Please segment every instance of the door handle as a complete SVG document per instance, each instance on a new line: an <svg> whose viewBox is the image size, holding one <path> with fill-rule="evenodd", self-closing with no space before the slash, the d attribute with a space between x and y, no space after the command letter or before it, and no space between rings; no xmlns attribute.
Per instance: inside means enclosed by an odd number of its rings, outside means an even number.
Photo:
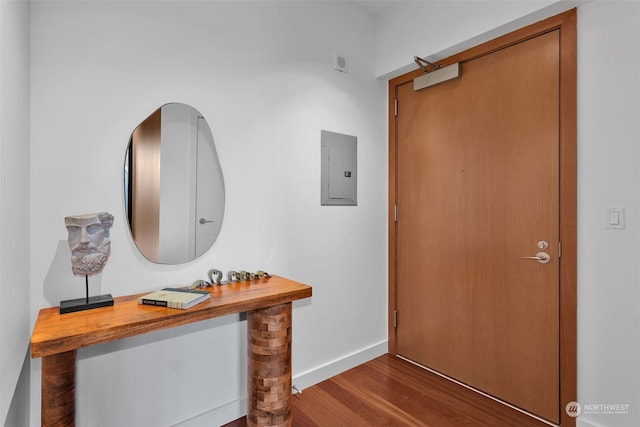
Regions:
<svg viewBox="0 0 640 427"><path fill-rule="evenodd" d="M541 264L545 264L549 263L551 258L550 255L545 252L539 252L534 256L529 256L519 257L519 259L530 259L535 260Z"/></svg>
<svg viewBox="0 0 640 427"><path fill-rule="evenodd" d="M214 222L213 220L207 220L204 218L200 218L199 221L200 224L202 224Z"/></svg>

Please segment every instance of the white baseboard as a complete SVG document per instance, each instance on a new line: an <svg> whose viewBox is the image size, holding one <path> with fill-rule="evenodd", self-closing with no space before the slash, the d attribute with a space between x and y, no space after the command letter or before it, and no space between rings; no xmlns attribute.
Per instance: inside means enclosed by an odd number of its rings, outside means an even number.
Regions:
<svg viewBox="0 0 640 427"><path fill-rule="evenodd" d="M298 374L293 377L293 384L300 390L309 387L332 377L384 354L388 353L388 341L384 340L367 348L365 348L329 362L325 364L302 373Z"/></svg>
<svg viewBox="0 0 640 427"><path fill-rule="evenodd" d="M202 427L221 426L244 416L247 412L247 398L242 398L227 403L200 414L194 416L190 418L173 425L172 427Z"/></svg>
<svg viewBox="0 0 640 427"><path fill-rule="evenodd" d="M388 351L388 341L385 340L371 346L339 358L320 366L294 376L292 380L297 389L302 391L306 388L332 377L340 373L387 353ZM192 417L174 425L174 427L206 427L223 425L246 415L247 409L247 405L246 398L241 398Z"/></svg>

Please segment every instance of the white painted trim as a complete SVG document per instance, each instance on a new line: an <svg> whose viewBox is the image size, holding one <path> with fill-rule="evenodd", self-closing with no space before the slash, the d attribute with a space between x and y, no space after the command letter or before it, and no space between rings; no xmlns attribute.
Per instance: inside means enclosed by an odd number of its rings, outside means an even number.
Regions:
<svg viewBox="0 0 640 427"><path fill-rule="evenodd" d="M330 378L352 368L387 353L388 345L388 341L384 340L369 347L359 350L297 375L293 377L292 382L299 390L304 391L304 389ZM173 427L208 427L214 425L223 425L246 415L247 409L247 398L243 397L214 408L173 425Z"/></svg>
<svg viewBox="0 0 640 427"><path fill-rule="evenodd" d="M242 417L247 413L247 398L240 398L209 410L185 420L172 425L172 427L206 427L223 425Z"/></svg>
<svg viewBox="0 0 640 427"><path fill-rule="evenodd" d="M298 389L302 391L306 388L316 384L357 366L389 352L388 351L388 341L384 340L367 348L362 349L329 362L325 364L297 375L293 376L293 383Z"/></svg>

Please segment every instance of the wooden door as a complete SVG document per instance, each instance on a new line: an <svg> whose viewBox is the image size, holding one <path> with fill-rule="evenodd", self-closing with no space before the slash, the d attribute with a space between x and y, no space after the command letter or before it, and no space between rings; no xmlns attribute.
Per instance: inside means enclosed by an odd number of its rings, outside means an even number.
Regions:
<svg viewBox="0 0 640 427"><path fill-rule="evenodd" d="M559 192L560 86L559 33L558 29L462 63L460 78L416 92L410 83L398 86L396 191L398 214L396 228L397 354L407 358L508 403L556 423L560 421L559 394L559 293L560 221ZM543 252L551 258L547 264L531 258Z"/></svg>

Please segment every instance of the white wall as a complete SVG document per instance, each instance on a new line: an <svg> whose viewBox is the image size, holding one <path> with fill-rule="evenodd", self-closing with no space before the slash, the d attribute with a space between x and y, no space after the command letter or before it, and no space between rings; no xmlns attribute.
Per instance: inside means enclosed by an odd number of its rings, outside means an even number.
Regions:
<svg viewBox="0 0 640 427"><path fill-rule="evenodd" d="M12 401L19 405L14 399L14 391L28 352L28 344L30 336L29 235L30 213L29 192L29 4L25 1L0 1L0 100L0 388L0 425L4 425L8 418L12 422L17 419L16 413L7 418ZM25 388L21 387L15 394L16 400L25 399Z"/></svg>
<svg viewBox="0 0 640 427"><path fill-rule="evenodd" d="M580 418L582 426L632 427L640 425L640 339L637 329L640 324L640 269L640 190L640 82L640 2L599 1L582 7L578 11L578 122L578 208L578 243L578 400L584 409ZM607 207L626 208L626 230L605 230ZM607 415L598 410L586 411L586 405L616 404L629 405L630 415Z"/></svg>
<svg viewBox="0 0 640 427"><path fill-rule="evenodd" d="M386 351L387 191L385 83L374 79L374 19L352 4L340 2L37 2L32 3L31 172L32 209L31 304L33 320L39 308L83 295L83 279L72 276L63 218L70 214L107 210L116 216L111 235L112 256L101 275L90 279L90 293L132 294L204 278L209 268L264 270L313 285L313 299L294 303L293 372L302 387L331 371L346 356L349 362ZM161 425L215 425L241 415L245 385L245 323L237 315L81 350L77 383L78 425L104 426ZM189 103L202 113L211 127L225 177L227 206L221 233L213 248L197 261L175 267L152 265L138 254L128 235L122 200L122 169L127 142L134 127L154 109L170 101ZM357 207L320 207L320 132L321 128L359 136L359 194ZM40 359L31 362L31 425L39 425ZM348 58L348 75L331 69L334 51Z"/></svg>

